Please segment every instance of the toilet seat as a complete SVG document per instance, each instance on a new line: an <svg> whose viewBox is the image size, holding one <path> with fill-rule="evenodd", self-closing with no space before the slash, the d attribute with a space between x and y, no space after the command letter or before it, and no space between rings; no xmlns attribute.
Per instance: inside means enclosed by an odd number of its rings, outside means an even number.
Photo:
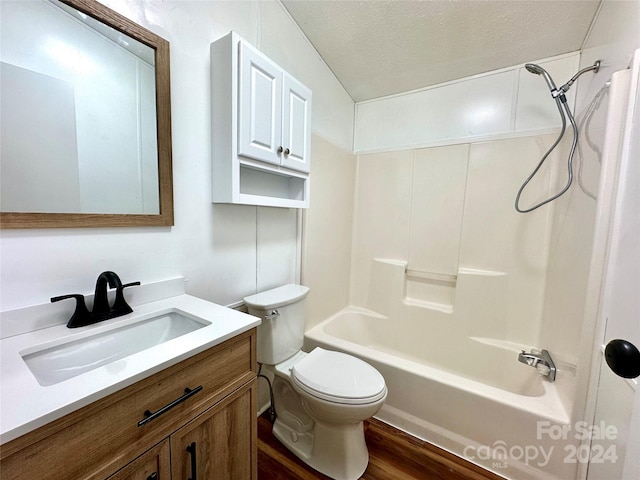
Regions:
<svg viewBox="0 0 640 480"><path fill-rule="evenodd" d="M376 369L367 363L355 357L339 352L325 350L318 347L299 361L295 363L291 371L291 378L294 384L304 392L319 399L335 403L355 405L373 403L385 397L387 392L384 378Z"/></svg>

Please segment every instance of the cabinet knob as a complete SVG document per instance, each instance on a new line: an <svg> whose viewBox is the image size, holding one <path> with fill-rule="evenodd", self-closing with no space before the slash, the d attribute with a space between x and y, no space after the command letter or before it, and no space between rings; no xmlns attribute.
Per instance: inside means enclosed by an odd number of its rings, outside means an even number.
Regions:
<svg viewBox="0 0 640 480"><path fill-rule="evenodd" d="M283 153L283 147L281 146L279 146L277 150L277 153Z"/></svg>
<svg viewBox="0 0 640 480"><path fill-rule="evenodd" d="M290 154L290 150L291 149L287 148L284 151L284 155L287 156Z"/></svg>

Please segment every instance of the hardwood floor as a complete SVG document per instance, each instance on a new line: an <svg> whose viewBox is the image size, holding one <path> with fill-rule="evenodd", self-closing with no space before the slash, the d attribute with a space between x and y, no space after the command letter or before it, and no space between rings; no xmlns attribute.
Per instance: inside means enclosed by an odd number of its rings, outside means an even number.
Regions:
<svg viewBox="0 0 640 480"><path fill-rule="evenodd" d="M375 419L365 422L365 435L370 455L369 465L360 480L503 480L503 478L479 467L428 443L411 436ZM307 466L286 449L271 433L271 424L267 416L263 415L258 420L258 480L331 480L326 476L321 474Z"/></svg>

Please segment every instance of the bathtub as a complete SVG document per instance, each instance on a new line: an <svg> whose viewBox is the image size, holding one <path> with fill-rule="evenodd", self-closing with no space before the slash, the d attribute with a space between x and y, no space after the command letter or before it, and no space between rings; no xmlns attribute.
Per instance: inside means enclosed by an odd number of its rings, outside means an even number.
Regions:
<svg viewBox="0 0 640 480"><path fill-rule="evenodd" d="M385 405L376 417L381 420L505 477L519 480L532 479L575 479L577 465L571 461L571 445L576 443L570 424L570 407L567 402L574 378L572 372L559 368L556 382L547 381L532 368L517 361L518 346L492 339L447 335L455 328L430 331L428 322L408 326L363 308L347 307L305 333L305 349L320 347L346 352L366 361L378 369L385 378L389 392Z"/></svg>

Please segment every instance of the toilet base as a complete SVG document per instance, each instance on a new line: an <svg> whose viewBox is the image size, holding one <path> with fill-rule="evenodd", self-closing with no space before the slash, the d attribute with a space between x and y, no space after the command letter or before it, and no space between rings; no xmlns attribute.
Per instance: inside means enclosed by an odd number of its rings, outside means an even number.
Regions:
<svg viewBox="0 0 640 480"><path fill-rule="evenodd" d="M369 459L368 450L365 442L363 422L337 425L316 421L313 429L304 433L299 433L282 422L276 419L273 428L273 434L285 447L312 468L336 480L357 480L365 472Z"/></svg>

